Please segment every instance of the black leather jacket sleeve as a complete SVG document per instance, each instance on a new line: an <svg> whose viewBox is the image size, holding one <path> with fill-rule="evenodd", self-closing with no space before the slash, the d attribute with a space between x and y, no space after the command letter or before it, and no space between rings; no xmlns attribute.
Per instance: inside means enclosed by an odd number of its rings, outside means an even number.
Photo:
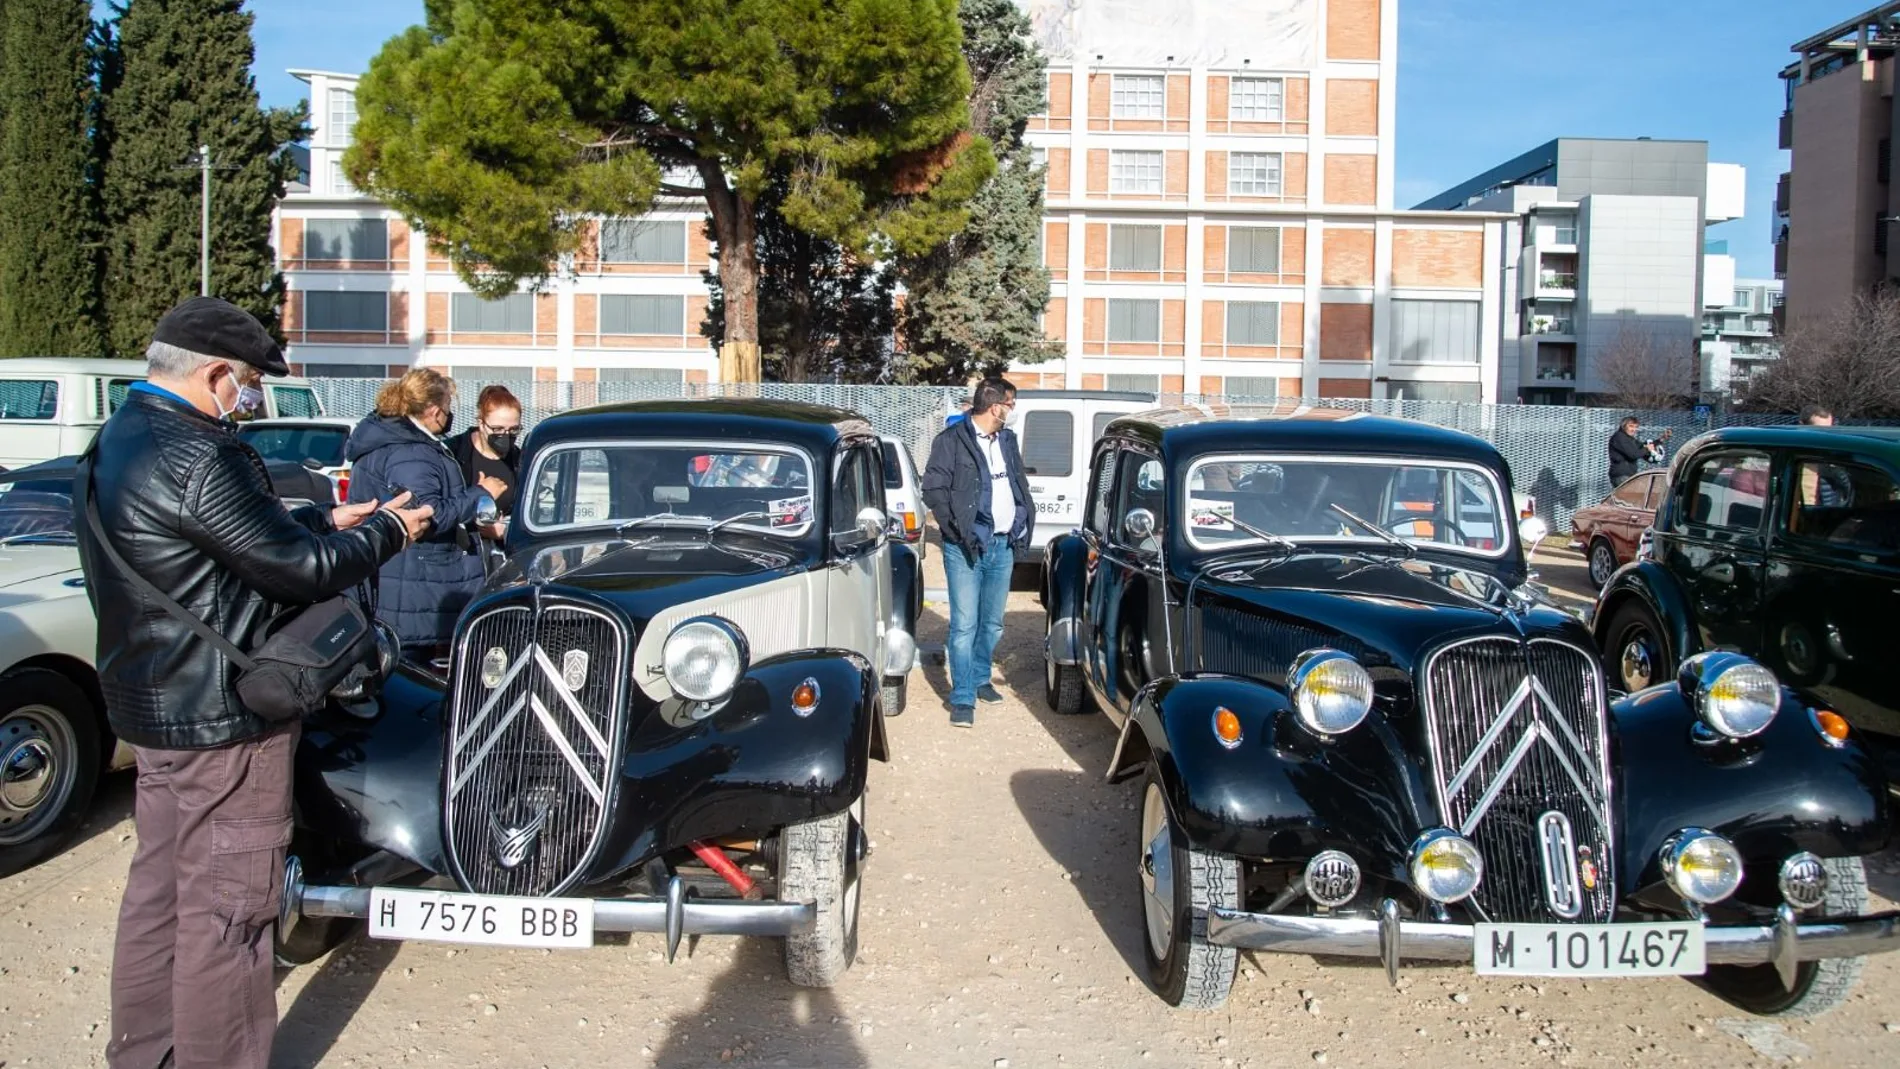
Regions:
<svg viewBox="0 0 1900 1069"><path fill-rule="evenodd" d="M339 594L367 580L385 560L403 547L404 535L399 518L380 511L352 530L320 534L294 517L272 493L265 472L246 455L245 447L233 438L213 450L186 485L183 534L204 553L268 599L281 604L308 604Z"/></svg>

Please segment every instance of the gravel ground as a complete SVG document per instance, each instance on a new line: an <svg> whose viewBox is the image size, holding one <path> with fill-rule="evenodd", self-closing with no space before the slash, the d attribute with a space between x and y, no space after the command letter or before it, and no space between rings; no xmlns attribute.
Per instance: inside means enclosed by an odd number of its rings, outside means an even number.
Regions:
<svg viewBox="0 0 1900 1069"><path fill-rule="evenodd" d="M1585 982L1480 980L1461 967L1408 966L1395 992L1377 965L1274 955L1245 958L1228 1007L1203 1015L1172 1012L1143 985L1135 875L1136 785L1101 782L1114 737L1102 717L1058 718L1040 705L1040 611L1030 593L1011 595L1001 706L981 706L974 731L952 730L940 700L942 668L924 668L912 682L910 711L889 724L896 761L873 769L869 810L876 847L867 876L861 958L837 989L807 992L786 984L776 943L710 937L688 945L669 967L653 935L585 952L510 951L362 942L282 977L277 1066L879 1066L916 1067L1424 1065L1900 1065L1900 956L1874 958L1849 1006L1815 1022L1749 1019L1686 980ZM116 903L133 848L128 777L109 782L82 843L37 869L0 882L0 1069L103 1065L110 946ZM1900 896L1900 853L1873 862L1873 886L1889 900ZM941 608L932 606L922 640L942 642ZM1561 551L1538 563L1549 582L1565 564Z"/></svg>

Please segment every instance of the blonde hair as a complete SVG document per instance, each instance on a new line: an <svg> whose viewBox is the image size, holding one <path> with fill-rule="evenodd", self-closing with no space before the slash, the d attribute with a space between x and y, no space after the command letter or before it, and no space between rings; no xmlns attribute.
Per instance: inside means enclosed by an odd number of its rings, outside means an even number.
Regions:
<svg viewBox="0 0 1900 1069"><path fill-rule="evenodd" d="M451 406L454 394L453 380L428 367L416 367L411 369L399 379L384 386L378 393L375 408L378 415L387 418L418 416L432 406L438 406L446 410Z"/></svg>

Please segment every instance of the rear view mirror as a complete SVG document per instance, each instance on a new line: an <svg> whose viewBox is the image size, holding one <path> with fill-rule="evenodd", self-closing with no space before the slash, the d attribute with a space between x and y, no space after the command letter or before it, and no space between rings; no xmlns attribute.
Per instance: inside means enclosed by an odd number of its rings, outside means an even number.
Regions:
<svg viewBox="0 0 1900 1069"><path fill-rule="evenodd" d="M652 499L654 503L672 505L686 504L690 499L690 492L688 487L682 486L655 486L652 491Z"/></svg>
<svg viewBox="0 0 1900 1069"><path fill-rule="evenodd" d="M1137 488L1143 491L1157 491L1163 488L1163 469L1161 463L1157 460L1145 460L1137 472Z"/></svg>

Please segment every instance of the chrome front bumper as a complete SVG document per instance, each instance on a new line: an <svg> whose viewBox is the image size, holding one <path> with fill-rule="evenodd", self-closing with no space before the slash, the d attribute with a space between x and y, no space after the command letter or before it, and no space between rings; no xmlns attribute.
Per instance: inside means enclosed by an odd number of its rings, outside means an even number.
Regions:
<svg viewBox="0 0 1900 1069"><path fill-rule="evenodd" d="M1207 941L1235 948L1289 953L1381 958L1389 981L1396 984L1401 959L1474 961L1473 925L1402 920L1395 900L1386 899L1377 919L1303 917L1262 914L1215 908L1207 919ZM1705 928L1706 963L1713 965L1775 965L1785 984L1791 987L1796 966L1803 961L1852 957L1900 949L1900 911L1840 921L1821 921L1803 924L1790 906L1782 905L1774 924L1765 926L1709 927Z"/></svg>
<svg viewBox="0 0 1900 1069"><path fill-rule="evenodd" d="M815 904L736 900L694 900L685 883L676 876L669 881L665 897L593 899L595 932L648 932L665 934L667 961L674 961L679 943L685 935L784 936L808 931L815 921ZM372 888L355 886L313 886L304 884L300 862L294 856L287 861L279 920L281 928L297 917L369 918Z"/></svg>

